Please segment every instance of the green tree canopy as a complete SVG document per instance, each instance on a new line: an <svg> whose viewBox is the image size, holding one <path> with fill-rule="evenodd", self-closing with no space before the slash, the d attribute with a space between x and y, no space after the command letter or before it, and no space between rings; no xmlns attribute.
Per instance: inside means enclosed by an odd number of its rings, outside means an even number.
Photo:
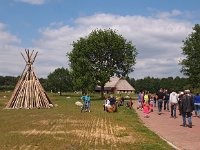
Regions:
<svg viewBox="0 0 200 150"><path fill-rule="evenodd" d="M193 27L193 31L183 42L182 52L184 56L185 54L185 59L182 60L180 64L182 65L182 67L181 71L184 75L188 76L190 81L194 88L199 87L200 87L200 25L198 24L197 24Z"/></svg>
<svg viewBox="0 0 200 150"><path fill-rule="evenodd" d="M72 86L72 78L68 69L60 68L56 68L54 72L49 74L48 76L47 83L48 81L48 86L50 86L52 91L57 92L59 92L61 96L62 94L62 92L66 91L70 91Z"/></svg>
<svg viewBox="0 0 200 150"><path fill-rule="evenodd" d="M181 78L177 76L178 77L172 78L174 77L162 78L146 77L142 79L136 79L134 85L132 82L131 85L133 85L135 88L137 93L143 90L144 91L149 91L150 93L154 93L159 92L157 91L161 88L167 89L170 93L171 90L180 91L186 90L189 85L189 83L188 78Z"/></svg>
<svg viewBox="0 0 200 150"><path fill-rule="evenodd" d="M104 86L107 81L109 81L110 77L115 75L122 76L126 76L134 70L133 66L135 65L137 52L135 46L131 42L126 40L122 35L117 34L116 31L110 29L104 30L100 29L96 29L89 34L89 36L82 38L75 42L73 42L73 49L71 53L69 53L69 59L71 63L70 65L73 71L73 75L75 76L76 80L80 80L81 84L87 88L87 86L92 84L95 85L97 84L101 86L103 93Z"/></svg>

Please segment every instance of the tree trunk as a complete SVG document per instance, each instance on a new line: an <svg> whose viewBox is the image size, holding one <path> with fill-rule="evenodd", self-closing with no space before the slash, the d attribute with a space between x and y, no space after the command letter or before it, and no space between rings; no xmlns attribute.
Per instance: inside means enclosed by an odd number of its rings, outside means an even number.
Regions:
<svg viewBox="0 0 200 150"><path fill-rule="evenodd" d="M62 89L59 90L59 94L61 97L62 93Z"/></svg>
<svg viewBox="0 0 200 150"><path fill-rule="evenodd" d="M85 95L87 90L84 88L82 90L82 95Z"/></svg>
<svg viewBox="0 0 200 150"><path fill-rule="evenodd" d="M102 86L101 84L101 97L103 100L104 96L104 85Z"/></svg>

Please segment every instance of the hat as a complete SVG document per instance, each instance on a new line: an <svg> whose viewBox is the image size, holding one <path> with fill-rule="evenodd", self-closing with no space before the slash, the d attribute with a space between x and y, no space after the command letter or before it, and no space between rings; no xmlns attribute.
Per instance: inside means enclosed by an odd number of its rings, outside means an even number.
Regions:
<svg viewBox="0 0 200 150"><path fill-rule="evenodd" d="M181 95L185 94L183 93L185 92L180 92Z"/></svg>
<svg viewBox="0 0 200 150"><path fill-rule="evenodd" d="M183 92L187 93L190 93L190 90L188 89Z"/></svg>

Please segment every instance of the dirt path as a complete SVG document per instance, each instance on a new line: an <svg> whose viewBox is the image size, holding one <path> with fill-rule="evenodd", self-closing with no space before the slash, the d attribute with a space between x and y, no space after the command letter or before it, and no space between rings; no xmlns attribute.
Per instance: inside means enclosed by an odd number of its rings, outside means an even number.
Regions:
<svg viewBox="0 0 200 150"><path fill-rule="evenodd" d="M192 117L193 127L191 128L181 126L182 124L182 118L181 116L177 116L179 117L175 119L174 118L170 118L170 112L166 111L162 111L164 112L160 115L157 114L157 107L155 108L154 106L154 112L150 113L150 117L148 118L144 118L144 115L142 111L136 109L136 102L134 106L134 107L139 116L146 126L153 131L162 138L167 141L173 146L177 149L184 150L198 150L200 147L200 118L194 117Z"/></svg>

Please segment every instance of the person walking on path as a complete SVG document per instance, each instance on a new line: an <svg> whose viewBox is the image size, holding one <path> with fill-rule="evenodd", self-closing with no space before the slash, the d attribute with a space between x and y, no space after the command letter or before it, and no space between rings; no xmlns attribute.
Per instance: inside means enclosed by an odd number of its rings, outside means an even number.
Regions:
<svg viewBox="0 0 200 150"><path fill-rule="evenodd" d="M141 109L141 92L139 92L138 97L137 109Z"/></svg>
<svg viewBox="0 0 200 150"><path fill-rule="evenodd" d="M163 101L165 98L165 94L163 93L163 89L161 88L157 94L156 93L158 104L158 115L161 115L162 109Z"/></svg>
<svg viewBox="0 0 200 150"><path fill-rule="evenodd" d="M164 92L165 96L164 103L164 110L170 111L169 110L169 94L167 89L165 89Z"/></svg>
<svg viewBox="0 0 200 150"><path fill-rule="evenodd" d="M145 94L144 91L141 91L140 97L141 107L141 111L143 109L144 97Z"/></svg>
<svg viewBox="0 0 200 150"><path fill-rule="evenodd" d="M195 111L195 115L200 118L200 96L198 92L194 98L194 103Z"/></svg>
<svg viewBox="0 0 200 150"><path fill-rule="evenodd" d="M184 92L180 92L178 98L178 103L179 115L183 116L182 115L182 101L184 94Z"/></svg>
<svg viewBox="0 0 200 150"><path fill-rule="evenodd" d="M149 113L150 109L149 108L149 104L145 102L144 102L143 106L143 110L144 116L145 118L149 118Z"/></svg>
<svg viewBox="0 0 200 150"><path fill-rule="evenodd" d="M176 118L176 109L178 101L178 95L174 90L170 95L169 101L171 106L171 118Z"/></svg>
<svg viewBox="0 0 200 150"><path fill-rule="evenodd" d="M192 112L194 108L193 97L190 93L190 90L185 90L185 95L183 96L182 103L182 113L183 123L183 127L186 127L186 116L187 114L188 122L188 127L191 128L192 128Z"/></svg>

